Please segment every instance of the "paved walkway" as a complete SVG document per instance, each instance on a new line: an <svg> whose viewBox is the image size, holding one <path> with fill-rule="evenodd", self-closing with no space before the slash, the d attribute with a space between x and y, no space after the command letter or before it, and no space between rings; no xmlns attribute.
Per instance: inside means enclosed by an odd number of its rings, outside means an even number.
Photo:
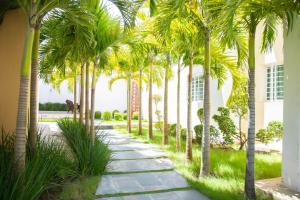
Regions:
<svg viewBox="0 0 300 200"><path fill-rule="evenodd" d="M106 132L106 141L113 152L113 159L108 167L107 174L103 176L98 186L96 193L98 200L210 200L192 188L187 182L180 174L173 170L174 165L170 160L166 158L166 153L158 149L153 145L149 144L145 144L139 141L130 138L123 134L118 133L112 130Z"/></svg>

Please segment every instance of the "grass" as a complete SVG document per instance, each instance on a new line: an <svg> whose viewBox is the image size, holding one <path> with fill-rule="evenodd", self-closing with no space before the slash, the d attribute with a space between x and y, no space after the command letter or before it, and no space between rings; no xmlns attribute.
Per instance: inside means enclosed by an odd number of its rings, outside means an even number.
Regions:
<svg viewBox="0 0 300 200"><path fill-rule="evenodd" d="M245 200L243 191L244 185L244 178L246 158L246 151L238 151L230 149L211 149L211 176L206 178L198 178L200 167L200 157L201 153L199 144L193 144L193 153L194 157L192 162L185 161L185 142L183 139L182 143L181 152L176 152L175 141L175 137L169 137L169 145L163 146L161 142L162 140L162 134L158 131L154 131L154 138L149 142L151 143L159 145L159 147L168 152L168 157L175 163L175 167L189 182L192 186L213 200ZM256 180L261 179L272 178L281 176L281 156L275 153L265 154L257 153L255 156L255 176ZM132 137L148 142L147 135L147 129L144 128L142 137L137 135L137 129L135 126L132 130ZM272 198L257 191L257 200L267 200ZM126 129L122 128L118 128L121 132L126 133Z"/></svg>
<svg viewBox="0 0 300 200"><path fill-rule="evenodd" d="M60 200L94 200L95 198L95 193L97 186L100 181L100 176L89 176L87 177L83 177L76 180L72 182L67 183L63 186L62 191L57 199Z"/></svg>

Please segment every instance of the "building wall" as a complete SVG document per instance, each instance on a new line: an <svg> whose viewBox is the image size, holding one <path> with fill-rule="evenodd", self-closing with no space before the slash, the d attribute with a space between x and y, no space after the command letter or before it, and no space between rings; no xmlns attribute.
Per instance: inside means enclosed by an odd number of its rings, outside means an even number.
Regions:
<svg viewBox="0 0 300 200"><path fill-rule="evenodd" d="M26 28L26 22L23 13L20 9L8 11L5 15L4 20L0 26L0 82L1 80L0 89L0 126L9 131L15 131L17 110L18 104L19 81L20 77L20 69L24 43Z"/></svg>
<svg viewBox="0 0 300 200"><path fill-rule="evenodd" d="M296 191L300 192L300 126L300 80L299 82L300 68L299 66L300 60L299 54L300 50L300 19L299 15L295 17L295 21L293 29L290 33L286 36L284 46L284 51L286 71L285 75L284 114L284 133L283 138L282 173L283 181L284 185Z"/></svg>
<svg viewBox="0 0 300 200"><path fill-rule="evenodd" d="M230 76L222 88L219 91L217 88L217 80L211 80L211 116L218 113L217 112L218 107L225 106L231 90L232 81L230 81ZM168 114L169 112L168 119L169 123L176 123L177 117L177 65L173 65L172 68L173 72L173 76L169 82ZM180 106L180 118L182 127L187 127L187 99L188 77L188 69L187 67L182 70L181 75ZM200 123L197 114L197 110L203 107L203 101L199 101L195 102L192 102L192 127ZM145 119L148 119L148 92L144 88L142 99L143 99L143 103L142 107L143 111L143 115ZM162 87L158 88L158 87L154 85L153 94L157 94L161 95L162 99L159 105L159 109L163 116L163 100L164 88ZM203 75L202 67L199 65L195 65L193 69L193 75ZM155 114L155 107L153 104L153 113L154 121L158 121ZM211 120L212 124L215 125L213 120Z"/></svg>
<svg viewBox="0 0 300 200"><path fill-rule="evenodd" d="M96 86L95 105L95 111L109 111L111 112L116 109L122 112L126 109L126 94L127 86L125 81L123 80L116 81L110 91L108 83L110 79L108 76L101 75L98 79ZM59 90L54 89L50 84L47 84L40 80L39 87L39 103L53 102L57 102L64 103L68 99L73 101L73 91L68 90L68 85L67 81L63 81L61 85ZM79 102L79 84L78 87L78 98L77 102Z"/></svg>

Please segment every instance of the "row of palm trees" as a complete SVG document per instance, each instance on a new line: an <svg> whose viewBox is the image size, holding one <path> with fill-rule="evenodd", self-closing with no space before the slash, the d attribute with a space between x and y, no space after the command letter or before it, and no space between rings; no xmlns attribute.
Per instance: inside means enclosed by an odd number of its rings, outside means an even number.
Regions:
<svg viewBox="0 0 300 200"><path fill-rule="evenodd" d="M144 55L149 61L143 64L147 66L149 73L148 77L149 103L149 116L148 135L150 139L153 137L152 128L152 72L153 68L159 68L159 64L153 62L156 58L160 60L163 58L162 54L169 53L174 58L171 62L179 61L178 76L180 79L180 60L183 59L183 64L189 67L188 88L188 104L186 148L186 156L188 160L193 160L192 147L191 106L191 85L193 68L194 64L202 64L204 73L204 129L203 133L200 177L206 176L210 175L210 136L209 131L211 114L210 111L210 78L217 78L220 87L225 78L226 70L230 71L234 80L233 90L238 84L240 75L237 69L248 68L248 92L249 100L248 104L249 114L247 161L245 176L245 191L247 198L255 199L254 170L255 138L255 53L256 29L260 23L263 29L263 33L261 49L264 52L270 49L275 40L276 36L277 27L284 24L288 30L292 26L293 20L293 11L299 10L299 2L292 0L281 1L279 0L270 1L266 0L232 0L228 1L220 0L204 0L200 1L192 0L165 0L163 1L157 1L157 5L155 15L151 14L146 22L145 20L143 25L148 26L146 40L153 35L154 42L143 51L148 52ZM165 73L164 86L164 118L163 145L168 143L167 117L168 87L167 75ZM178 92L177 105L177 118L176 145L180 150L180 128L180 93ZM236 58L227 56L228 50L234 50L238 53ZM178 78L178 91L180 91L180 82ZM167 63L161 66L168 66Z"/></svg>
<svg viewBox="0 0 300 200"><path fill-rule="evenodd" d="M80 115L79 120L82 124L84 120L92 138L94 133L94 111L96 82L99 74L114 70L117 74L110 83L122 78L127 80L128 88L128 105L127 109L128 117L128 132L131 133L131 80L138 80L139 88L145 82L149 91L148 108L148 134L149 140L153 138L152 116L153 84L160 84L164 79L164 115L163 144L168 144L168 81L170 77L171 63L178 63L176 148L180 151L180 73L183 66L187 66L189 70L188 83L188 104L186 148L186 156L188 160L193 160L191 116L192 111L191 102L191 87L194 64L202 64L204 73L204 128L203 135L200 177L210 175L210 139L209 131L211 114L210 109L210 78L218 79L219 88L224 81L228 70L232 75L235 87L239 80L239 68L248 66L249 104L249 120L247 162L245 181L245 190L247 198L255 198L254 175L255 111L255 38L256 29L259 23L263 23L263 30L262 51L270 48L276 36L276 28L279 23L283 23L290 27L292 23L293 11L299 7L295 0L276 0L201 0L152 0L139 11L142 1L111 0L110 2L119 8L122 22L110 16L106 4L97 0L47 0L43 1L31 0L19 0L19 4L25 11L29 24L21 70L18 111L16 133L15 156L19 172L23 170L25 165L25 143L27 128L28 105L27 100L30 95L30 123L29 142L33 150L36 144L37 116L37 77L40 70L40 76L47 80L53 78L53 73L58 73L62 78L71 77L73 81L75 104L77 97L77 76L80 71ZM141 110L140 108L139 127L138 133L142 135ZM236 50L237 58L228 55L230 50ZM90 85L90 73L92 73L92 80ZM148 15L144 10L151 10ZM76 108L74 117L76 121ZM137 14L138 20L134 19ZM137 25L133 26L135 21Z"/></svg>
<svg viewBox="0 0 300 200"><path fill-rule="evenodd" d="M33 153L36 146L38 96L37 92L39 71L41 77L51 78L51 74L60 72L62 77L73 75L75 82L79 66L81 71L81 97L80 120L83 124L83 113L84 69L86 69L86 120L85 124L89 125L89 76L90 63L93 62L91 106L93 113L95 99L94 98L95 85L97 76L97 71L100 71L100 67L105 65L105 56L111 47L121 34L120 20L115 19L110 16L106 5L102 2L98 0L46 0L42 1L34 0L18 0L17 3L23 9L28 22L21 68L19 96L16 129L15 152L15 158L18 171L23 171L25 166L25 149L28 121L30 126L28 137L30 146ZM111 0L110 2L118 8L122 16L122 24L127 27L131 25L136 12L142 2L130 3L124 0ZM30 120L27 119L29 108L30 110ZM28 106L28 100L30 96L30 108ZM91 133L93 133L93 126L91 126ZM93 116L90 123L93 124Z"/></svg>

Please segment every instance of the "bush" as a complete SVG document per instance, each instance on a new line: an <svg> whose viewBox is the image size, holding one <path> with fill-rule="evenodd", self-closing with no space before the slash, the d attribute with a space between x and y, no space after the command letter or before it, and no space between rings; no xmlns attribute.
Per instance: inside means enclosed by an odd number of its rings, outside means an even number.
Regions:
<svg viewBox="0 0 300 200"><path fill-rule="evenodd" d="M14 141L13 134L8 135L3 131L1 132L0 155L0 185L4 186L6 187L0 187L0 199L21 199L32 200L39 199L43 192L44 192L51 186L59 184L64 177L69 176L74 172L73 164L67 155L68 155L65 151L62 143L51 139L42 139L38 137L36 150L34 155L30 156L28 147L27 149L26 164L24 171L20 173L15 173L15 165L13 157L14 151Z"/></svg>
<svg viewBox="0 0 300 200"><path fill-rule="evenodd" d="M219 107L218 109L219 115L214 115L213 118L217 123L222 134L223 140L223 144L233 144L234 142L234 137L237 136L236 128L234 123L232 119L230 117L230 113L229 109L223 107Z"/></svg>
<svg viewBox="0 0 300 200"><path fill-rule="evenodd" d="M155 122L154 124L154 128L162 132L163 130L163 122Z"/></svg>
<svg viewBox="0 0 300 200"><path fill-rule="evenodd" d="M97 135L93 144L88 131L85 126L78 122L70 121L72 120L63 119L57 123L62 131L62 134L73 155L78 171L82 175L96 175L103 174L111 156L111 153L106 144L105 145Z"/></svg>
<svg viewBox="0 0 300 200"><path fill-rule="evenodd" d="M123 115L123 120L127 120L127 114L125 112Z"/></svg>
<svg viewBox="0 0 300 200"><path fill-rule="evenodd" d="M103 120L108 121L112 119L111 113L107 111L106 111L104 112L103 113Z"/></svg>
<svg viewBox="0 0 300 200"><path fill-rule="evenodd" d="M134 120L138 120L139 118L139 113L137 112L133 112L133 116L132 119Z"/></svg>
<svg viewBox="0 0 300 200"><path fill-rule="evenodd" d="M115 113L114 115L114 119L117 121L122 121L123 117L120 113Z"/></svg>
<svg viewBox="0 0 300 200"><path fill-rule="evenodd" d="M279 139L282 138L283 134L283 126L282 122L275 121L271 121L268 125L266 129L260 129L256 135L256 139L261 142L267 144L275 139Z"/></svg>
<svg viewBox="0 0 300 200"><path fill-rule="evenodd" d="M176 130L177 124L168 124L168 132L170 136L174 136L175 138L176 134Z"/></svg>
<svg viewBox="0 0 300 200"><path fill-rule="evenodd" d="M96 111L95 114L95 119L101 119L101 112L100 111Z"/></svg>
<svg viewBox="0 0 300 200"><path fill-rule="evenodd" d="M203 125L199 124L199 125L194 126L194 131L196 136L195 140L196 138L196 143L201 144L202 142L202 137L203 129Z"/></svg>
<svg viewBox="0 0 300 200"><path fill-rule="evenodd" d="M272 121L270 122L269 123L267 129L270 133L271 132L274 137L274 138L281 139L283 136L283 123L279 121Z"/></svg>
<svg viewBox="0 0 300 200"><path fill-rule="evenodd" d="M112 111L112 118L115 119L115 114L120 112L119 111L119 110L116 109Z"/></svg>
<svg viewBox="0 0 300 200"><path fill-rule="evenodd" d="M186 139L186 135L187 129L186 128L182 128L181 131L181 137L182 139Z"/></svg>
<svg viewBox="0 0 300 200"><path fill-rule="evenodd" d="M67 111L67 105L64 103L53 103L50 102L46 103L39 103L39 110L42 111Z"/></svg>
<svg viewBox="0 0 300 200"><path fill-rule="evenodd" d="M219 137L220 137L219 131L213 126L211 124L210 129L210 143L214 144L218 144L220 141ZM195 139L197 144L202 144L203 125L199 124L201 125L196 125L194 128L195 133L196 137Z"/></svg>

